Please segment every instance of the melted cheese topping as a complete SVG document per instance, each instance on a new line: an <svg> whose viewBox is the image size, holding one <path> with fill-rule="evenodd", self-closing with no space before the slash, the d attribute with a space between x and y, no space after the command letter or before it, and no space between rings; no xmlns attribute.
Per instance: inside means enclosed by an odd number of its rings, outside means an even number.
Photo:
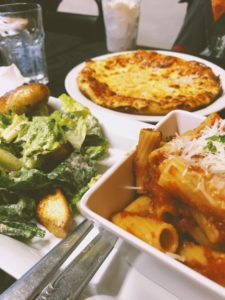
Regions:
<svg viewBox="0 0 225 300"><path fill-rule="evenodd" d="M189 97L193 97L198 92L206 90L206 86L202 83L207 81L210 87L209 91L211 91L218 87L211 84L211 79L206 76L203 78L202 74L188 74L180 75L180 69L175 70L173 64L171 67L163 68L162 67L140 68L140 65L128 64L124 66L117 66L111 70L105 67L104 62L98 61L95 68L96 72L95 74L99 81L108 85L115 94L123 96L138 98L157 101L164 99L167 97L180 97L181 102L182 100L181 95L185 95L185 100Z"/></svg>
<svg viewBox="0 0 225 300"><path fill-rule="evenodd" d="M209 171L215 173L225 173L225 120L219 120L211 127L207 127L203 130L201 132L199 137L194 139L188 136L178 136L169 143L169 156L173 156L176 152L190 165L198 166L206 171Z"/></svg>
<svg viewBox="0 0 225 300"><path fill-rule="evenodd" d="M212 68L195 61L187 61L180 58L162 54L152 51L138 50L138 51L126 53L103 59L88 61L85 66L81 71L77 79L78 85L83 94L97 104L110 108L131 113L161 115L165 114L177 108L191 111L200 107L207 105L219 97L222 92L222 88L219 77L214 74Z"/></svg>

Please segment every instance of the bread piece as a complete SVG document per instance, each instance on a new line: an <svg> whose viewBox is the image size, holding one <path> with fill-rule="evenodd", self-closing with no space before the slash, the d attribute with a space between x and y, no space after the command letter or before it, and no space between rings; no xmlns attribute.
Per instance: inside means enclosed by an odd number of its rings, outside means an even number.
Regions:
<svg viewBox="0 0 225 300"><path fill-rule="evenodd" d="M72 213L69 204L67 200L63 194L60 189L56 189L52 194L49 194L40 200L39 204L38 202L36 213L38 221L57 237L63 238L70 232L72 225Z"/></svg>
<svg viewBox="0 0 225 300"><path fill-rule="evenodd" d="M47 102L50 94L49 88L45 85L40 83L33 83L29 84L20 86L15 89L8 92L0 98L0 112L4 114L9 114L11 110L12 111L17 113L18 114L24 114L22 113L28 114L32 112L39 107L39 105L48 103Z"/></svg>

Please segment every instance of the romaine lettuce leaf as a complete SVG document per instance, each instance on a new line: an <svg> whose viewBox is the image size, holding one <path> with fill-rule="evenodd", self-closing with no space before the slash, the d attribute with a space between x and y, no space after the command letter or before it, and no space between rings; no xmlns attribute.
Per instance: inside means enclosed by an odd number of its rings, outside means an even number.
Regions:
<svg viewBox="0 0 225 300"><path fill-rule="evenodd" d="M68 127L66 135L68 139L71 143L76 149L80 149L82 153L87 155L94 159L98 159L103 156L106 152L108 148L108 144L98 120L91 114L87 108L76 102L66 94L64 94L59 97L62 103L62 110L66 115L68 112L71 119L76 120L75 126Z"/></svg>
<svg viewBox="0 0 225 300"><path fill-rule="evenodd" d="M97 172L97 160L105 154L108 148L108 143L97 119L91 115L90 111L65 94L59 97L62 104L60 110L51 111L44 107L38 111L38 115L34 116L17 115L13 112L10 116L5 116L0 113L0 147L1 153L9 154L14 156L15 160L13 166L10 159L10 166L6 158L10 155L0 156L3 160L0 170L0 218L2 223L8 229L4 231L4 234L10 234L21 235L24 230L23 224L17 222L6 224L5 218L9 220L13 219L18 220L21 216L23 220L33 216L36 201L56 188L60 188L70 202L72 207L75 207L80 198L95 181ZM15 232L15 229L21 224L20 231ZM54 157L55 164L49 160ZM5 163L8 168L5 168Z"/></svg>
<svg viewBox="0 0 225 300"><path fill-rule="evenodd" d="M32 219L35 215L36 204L34 199L26 197L22 198L20 198L17 203L4 205L0 205L0 217L2 220L27 221Z"/></svg>
<svg viewBox="0 0 225 300"><path fill-rule="evenodd" d="M17 142L21 142L23 145L22 155L22 159L24 166L31 168L39 166L42 157L54 151L66 143L66 138L63 130L51 116L45 117L47 116L41 116L37 117L33 117L32 122L30 122L30 125L24 135L22 135L16 139Z"/></svg>
<svg viewBox="0 0 225 300"><path fill-rule="evenodd" d="M11 122L0 131L0 136L3 140L4 142L9 143L16 139L19 134L22 135L27 129L29 125L29 121L27 117L24 115L11 114Z"/></svg>
<svg viewBox="0 0 225 300"><path fill-rule="evenodd" d="M48 116L31 116L30 119L24 115L13 114L5 118L3 114L1 120L3 125L0 129L0 146L6 150L11 152L21 159L23 166L30 168L41 168L45 163L46 156L59 148L69 142L74 149L81 151L82 154L87 155L92 159L99 159L107 150L107 143L103 132L97 119L90 114L89 110L81 105L65 94L64 94L59 97L62 103L62 111L55 111Z"/></svg>
<svg viewBox="0 0 225 300"><path fill-rule="evenodd" d="M86 107L85 107L76 101L75 101L70 97L66 94L63 94L59 96L60 101L61 99L62 106L61 108L63 112L67 113L76 112L82 112L84 114L90 114L89 109Z"/></svg>
<svg viewBox="0 0 225 300"><path fill-rule="evenodd" d="M70 156L70 157L56 167L53 171L48 174L48 178L52 180L52 181L56 187L61 187L65 193L70 199L76 193L91 180L92 177L96 175L97 171L96 164L87 157L83 156L75 151Z"/></svg>
<svg viewBox="0 0 225 300"><path fill-rule="evenodd" d="M34 196L34 198L38 196L38 192L43 193L48 189L56 188L57 187L62 189L70 199L76 193L91 180L92 177L96 175L97 171L96 164L87 157L83 156L79 153L75 151L64 161L58 165L55 169L48 173L44 173L43 171L37 169L23 168L18 171L14 171L9 173L5 175L0 176L0 188L12 191L12 192L17 193L22 197L25 195Z"/></svg>
<svg viewBox="0 0 225 300"><path fill-rule="evenodd" d="M79 206L79 202L82 196L94 185L101 176L100 174L95 175L97 176L92 177L90 181L77 192L71 199L71 205L73 210L77 210L79 213L80 209Z"/></svg>
<svg viewBox="0 0 225 300"><path fill-rule="evenodd" d="M10 115L6 115L0 112L0 131L3 127L4 128L11 124L11 117Z"/></svg>

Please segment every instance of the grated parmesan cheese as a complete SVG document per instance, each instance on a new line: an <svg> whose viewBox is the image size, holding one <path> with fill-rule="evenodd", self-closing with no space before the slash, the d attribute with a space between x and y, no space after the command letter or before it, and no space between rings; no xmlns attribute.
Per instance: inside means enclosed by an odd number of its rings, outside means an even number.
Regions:
<svg viewBox="0 0 225 300"><path fill-rule="evenodd" d="M198 138L194 138L186 136L177 136L168 144L170 145L169 150L168 156L170 157L178 153L188 164L193 165L197 165L206 171L209 171L215 173L225 173L225 120L219 120L211 127L207 127L202 130Z"/></svg>

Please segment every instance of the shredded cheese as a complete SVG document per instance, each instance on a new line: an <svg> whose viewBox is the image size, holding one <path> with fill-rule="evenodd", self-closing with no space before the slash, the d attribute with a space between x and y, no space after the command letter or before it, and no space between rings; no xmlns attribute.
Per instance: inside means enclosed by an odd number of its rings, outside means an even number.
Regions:
<svg viewBox="0 0 225 300"><path fill-rule="evenodd" d="M219 120L211 127L207 127L200 132L200 136L196 138L185 136L177 136L168 144L170 144L168 156L172 156L177 153L190 165L194 164L207 171L215 173L225 173L225 120Z"/></svg>

